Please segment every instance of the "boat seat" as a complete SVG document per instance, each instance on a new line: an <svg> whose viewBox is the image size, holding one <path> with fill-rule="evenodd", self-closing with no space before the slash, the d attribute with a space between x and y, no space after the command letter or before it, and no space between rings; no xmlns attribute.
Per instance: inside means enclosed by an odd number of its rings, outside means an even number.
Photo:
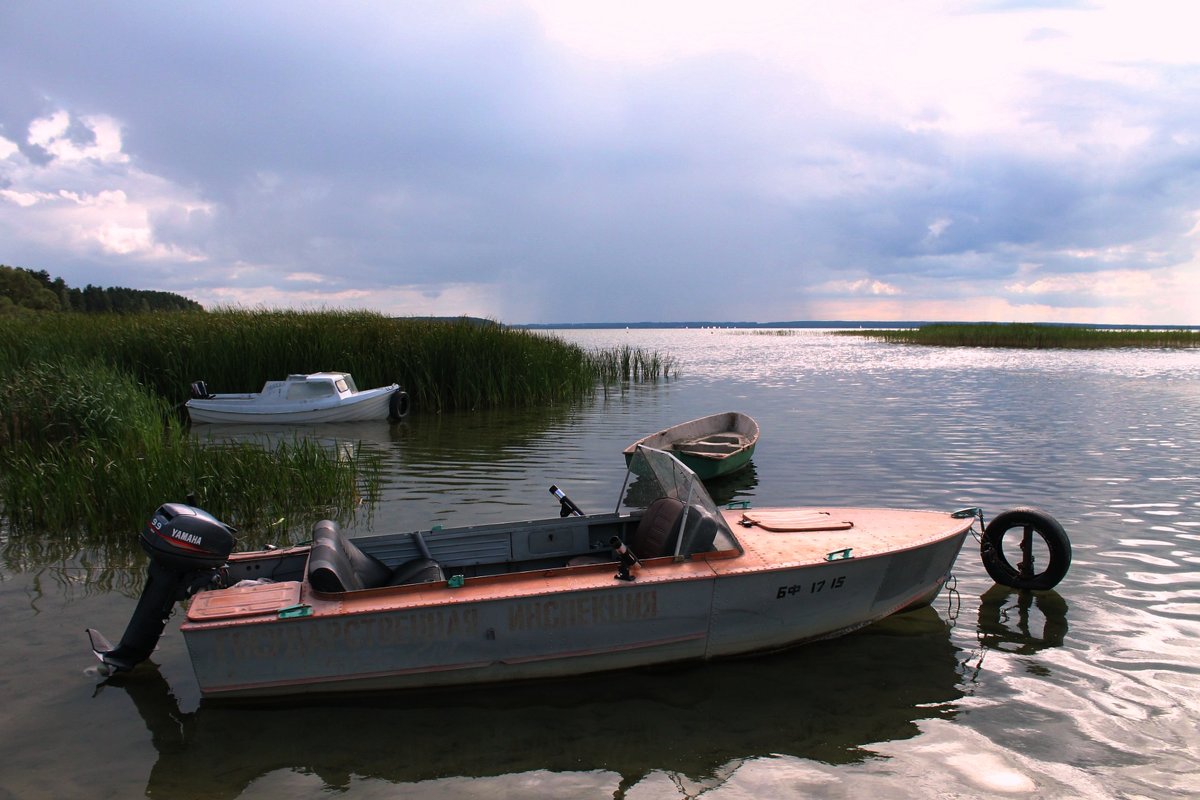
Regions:
<svg viewBox="0 0 1200 800"><path fill-rule="evenodd" d="M421 557L405 562L392 571L385 585L390 586L397 586L434 581L445 581L446 577L440 564L433 559Z"/></svg>
<svg viewBox="0 0 1200 800"><path fill-rule="evenodd" d="M655 500L649 505L641 518L633 535L627 545L640 560L673 555L678 534L679 521L684 509L683 503L675 498L663 497Z"/></svg>
<svg viewBox="0 0 1200 800"><path fill-rule="evenodd" d="M431 558L421 557L405 562L393 569L380 560L358 548L351 539L343 535L335 522L324 520L313 526L313 541L308 562L308 580L313 589L323 593L338 593L357 590L446 580L441 565Z"/></svg>
<svg viewBox="0 0 1200 800"><path fill-rule="evenodd" d="M313 526L313 541L308 560L308 577L310 585L318 592L337 593L387 585L393 570L378 559L362 551L348 538L343 535L338 525L330 520L322 520Z"/></svg>
<svg viewBox="0 0 1200 800"><path fill-rule="evenodd" d="M693 506L688 515L685 525L687 535L685 539L686 546L680 554L684 556L690 556L696 553L709 552L713 550L716 537L719 530L718 522L709 514L698 508Z"/></svg>
<svg viewBox="0 0 1200 800"><path fill-rule="evenodd" d="M432 556L422 534L418 530L409 534L420 553L418 557L403 563L393 570L386 583L387 586L397 586L436 581L445 581L446 577L441 566Z"/></svg>
<svg viewBox="0 0 1200 800"><path fill-rule="evenodd" d="M663 497L652 502L647 508L626 545L640 560L674 556L684 504L675 498ZM680 553L684 557L713 550L715 539L719 529L718 523L707 513L697 507L692 507L685 523L688 535L685 540L688 546ZM569 567L614 562L614 558L591 554L572 557L567 563Z"/></svg>

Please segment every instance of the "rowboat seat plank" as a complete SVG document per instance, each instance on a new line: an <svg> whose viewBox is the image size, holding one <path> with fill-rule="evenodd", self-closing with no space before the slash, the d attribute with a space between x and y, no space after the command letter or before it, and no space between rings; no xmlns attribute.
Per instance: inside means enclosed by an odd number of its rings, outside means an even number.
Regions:
<svg viewBox="0 0 1200 800"><path fill-rule="evenodd" d="M693 443L684 443L676 445L672 448L673 451L697 455L708 455L712 456L727 455L736 452L740 446L733 444L706 442L695 442Z"/></svg>
<svg viewBox="0 0 1200 800"><path fill-rule="evenodd" d="M738 433L732 432L715 434L696 440L697 443L726 444L731 444L739 446L743 446L749 442L748 437Z"/></svg>
<svg viewBox="0 0 1200 800"><path fill-rule="evenodd" d="M731 455L751 444L750 438L742 434L734 432L724 432L676 442L670 446L671 451L701 457L718 458Z"/></svg>

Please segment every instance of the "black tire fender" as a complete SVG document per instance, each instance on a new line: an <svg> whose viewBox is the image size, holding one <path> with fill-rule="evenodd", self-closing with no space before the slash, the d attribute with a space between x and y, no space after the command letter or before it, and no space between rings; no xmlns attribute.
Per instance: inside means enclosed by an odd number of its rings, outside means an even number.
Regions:
<svg viewBox="0 0 1200 800"><path fill-rule="evenodd" d="M1034 590L1047 590L1056 586L1066 574L1070 566L1072 555L1070 542L1064 529L1051 515L1037 508L1020 507L1002 512L987 524L981 539L981 558L988 573L997 583L1017 589ZM1039 565L1031 562L1034 535L1039 536L1049 554L1048 563L1038 572ZM1017 528L1022 529L1020 544L1014 548L1012 538L1005 542L1006 533ZM1017 558L1016 566L1005 551L1005 545Z"/></svg>
<svg viewBox="0 0 1200 800"><path fill-rule="evenodd" d="M409 413L410 407L409 397L405 391L401 389L396 391L390 398L389 407L389 414L391 418L397 420L402 419Z"/></svg>

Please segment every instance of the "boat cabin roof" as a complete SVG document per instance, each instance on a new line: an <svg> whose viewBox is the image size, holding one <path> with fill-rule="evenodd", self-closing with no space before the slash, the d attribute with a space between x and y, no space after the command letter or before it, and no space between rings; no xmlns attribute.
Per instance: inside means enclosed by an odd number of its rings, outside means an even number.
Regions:
<svg viewBox="0 0 1200 800"><path fill-rule="evenodd" d="M295 373L287 375L287 381L333 381L350 378L350 374L343 372L317 372L308 374L300 373Z"/></svg>

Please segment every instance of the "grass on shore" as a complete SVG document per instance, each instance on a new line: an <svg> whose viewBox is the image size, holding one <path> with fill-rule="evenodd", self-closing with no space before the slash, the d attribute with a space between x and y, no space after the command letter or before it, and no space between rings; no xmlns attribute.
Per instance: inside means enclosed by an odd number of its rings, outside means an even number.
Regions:
<svg viewBox="0 0 1200 800"><path fill-rule="evenodd" d="M1002 324L932 324L906 330L851 330L835 331L839 335L859 336L890 343L912 344L951 347L977 347L1043 349L1057 348L1090 349L1137 347L1152 348L1200 347L1200 333L1194 331L1145 329L1141 330L1107 329L1074 326L1018 323Z"/></svg>

